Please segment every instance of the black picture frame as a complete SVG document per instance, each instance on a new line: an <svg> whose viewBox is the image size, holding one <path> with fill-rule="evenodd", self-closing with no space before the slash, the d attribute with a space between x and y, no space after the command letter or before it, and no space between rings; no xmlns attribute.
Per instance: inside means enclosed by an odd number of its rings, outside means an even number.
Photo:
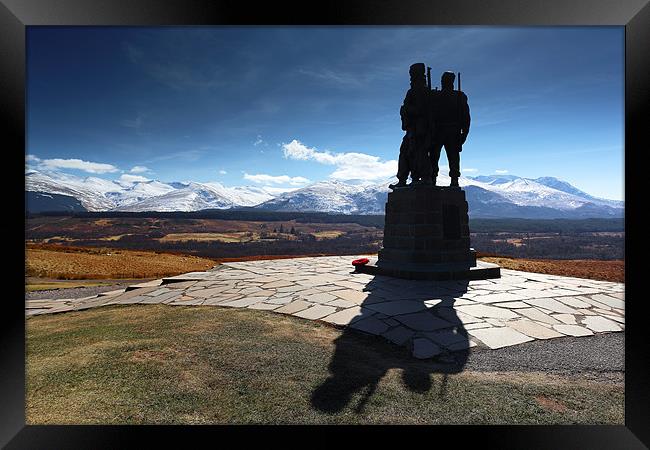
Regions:
<svg viewBox="0 0 650 450"><path fill-rule="evenodd" d="M186 444L189 437L208 437L211 445L226 443L226 434L235 433L238 439L250 440L252 430L265 433L283 431L284 427L46 426L25 426L25 307L15 298L24 294L23 274L17 261L25 257L24 239L12 238L25 232L24 213L24 177L25 122L25 30L29 26L88 25L295 25L482 25L525 26L574 25L616 25L625 27L625 131L626 269L626 325L625 426L486 426L376 427L362 430L382 440L395 431L405 432L403 445L421 438L435 446L450 441L455 446L467 443L469 435L484 448L542 448L635 449L650 446L648 371L650 363L645 342L641 289L643 241L640 196L635 184L643 180L641 164L636 163L642 152L650 149L647 123L650 86L650 6L647 0L467 0L442 2L425 0L392 2L367 0L318 2L295 5L266 2L256 6L246 2L197 0L0 0L0 87L2 91L1 114L6 131L3 135L5 155L9 157L8 173L22 181L3 183L6 197L16 202L2 221L2 230L11 250L2 275L12 294L4 297L0 347L0 399L2 419L0 423L0 444L9 448L129 448L137 437L144 438L147 444L182 442ZM339 433L350 433L350 428L303 427L303 437L314 443L318 433L330 438ZM334 446L343 442L339 439L331 439Z"/></svg>

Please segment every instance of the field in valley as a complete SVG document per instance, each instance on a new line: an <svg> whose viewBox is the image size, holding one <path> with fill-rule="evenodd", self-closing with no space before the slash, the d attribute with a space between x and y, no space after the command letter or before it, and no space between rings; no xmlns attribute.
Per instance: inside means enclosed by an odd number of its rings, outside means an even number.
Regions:
<svg viewBox="0 0 650 450"><path fill-rule="evenodd" d="M55 279L154 278L210 268L219 262L304 256L375 254L381 246L383 231L377 218L362 216L337 217L303 214L270 214L266 220L243 220L226 216L243 213L219 212L219 218L203 217L190 217L186 215L98 217L92 216L37 216L28 218L26 230L27 240L26 276ZM496 262L504 268L620 282L624 282L624 235L620 222L611 220L559 221L479 220L472 223L472 245L486 261Z"/></svg>

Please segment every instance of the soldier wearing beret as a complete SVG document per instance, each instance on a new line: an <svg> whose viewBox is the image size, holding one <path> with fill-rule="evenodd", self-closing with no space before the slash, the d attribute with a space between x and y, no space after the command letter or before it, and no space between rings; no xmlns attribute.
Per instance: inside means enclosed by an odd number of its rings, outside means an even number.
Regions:
<svg viewBox="0 0 650 450"><path fill-rule="evenodd" d="M406 132L401 145L397 172L398 183L389 185L390 189L406 186L406 181L410 173L413 185L420 184L433 184L432 169L428 154L432 144L433 121L430 90L427 86L425 74L425 64L417 63L410 66L409 72L410 76L410 88L407 93L400 111L402 122L402 129Z"/></svg>

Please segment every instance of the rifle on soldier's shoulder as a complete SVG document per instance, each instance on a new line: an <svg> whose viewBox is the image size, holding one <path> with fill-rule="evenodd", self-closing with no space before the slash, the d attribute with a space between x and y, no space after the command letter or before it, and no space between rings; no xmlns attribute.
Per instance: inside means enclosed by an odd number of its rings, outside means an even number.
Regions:
<svg viewBox="0 0 650 450"><path fill-rule="evenodd" d="M459 133L461 133L463 120L462 122L461 99L462 94L461 87L461 74L462 73L458 72L458 84L457 105L458 117L459 129ZM462 136L459 136L459 141L460 143L459 148L459 152L462 152Z"/></svg>

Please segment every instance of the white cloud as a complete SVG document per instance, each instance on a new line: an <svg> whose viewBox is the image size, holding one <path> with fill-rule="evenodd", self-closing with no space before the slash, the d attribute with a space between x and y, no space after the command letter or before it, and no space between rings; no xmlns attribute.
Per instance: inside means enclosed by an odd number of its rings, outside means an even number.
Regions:
<svg viewBox="0 0 650 450"><path fill-rule="evenodd" d="M134 119L125 119L120 122L122 126L139 130L142 127L143 123L143 119L141 115L139 115Z"/></svg>
<svg viewBox="0 0 650 450"><path fill-rule="evenodd" d="M306 178L297 176L298 177L291 177L287 175L274 176L266 174L252 174L244 173L243 178L247 180L255 182L255 183L268 185L273 184L278 184L301 185L306 184L310 182L310 180Z"/></svg>
<svg viewBox="0 0 650 450"><path fill-rule="evenodd" d="M469 173L474 173L478 172L478 169L474 168L462 168L462 172Z"/></svg>
<svg viewBox="0 0 650 450"><path fill-rule="evenodd" d="M40 162L41 160L41 159L34 155L26 155L26 159L27 161Z"/></svg>
<svg viewBox="0 0 650 450"><path fill-rule="evenodd" d="M298 141L294 139L292 142L282 145L285 158L297 160L310 160L315 161L321 164L332 165L336 167L335 171L329 175L330 178L342 180L356 180L369 181L388 178L395 175L397 171L397 160L382 161L379 157L367 154L355 152L339 153L334 153L327 151L319 151L314 148L309 148Z"/></svg>
<svg viewBox="0 0 650 450"><path fill-rule="evenodd" d="M119 177L120 181L131 183L138 182L146 182L151 180L147 178L142 176L126 174L124 174Z"/></svg>
<svg viewBox="0 0 650 450"><path fill-rule="evenodd" d="M496 172L494 173L499 174L506 174L510 171L503 169L498 169L494 171Z"/></svg>
<svg viewBox="0 0 650 450"><path fill-rule="evenodd" d="M258 135L256 141L252 144L255 146L262 145L267 143L262 139L261 135Z"/></svg>
<svg viewBox="0 0 650 450"><path fill-rule="evenodd" d="M130 171L130 173L140 173L151 172L151 169L148 168L144 166L134 166Z"/></svg>
<svg viewBox="0 0 650 450"><path fill-rule="evenodd" d="M320 82L327 82L335 85L339 85L345 87L359 87L364 86L364 80L357 74L339 71L335 71L328 69L311 70L302 68L297 70L301 75L305 75L314 79Z"/></svg>
<svg viewBox="0 0 650 450"><path fill-rule="evenodd" d="M222 169L217 172L222 175L226 175L227 173L227 171Z"/></svg>
<svg viewBox="0 0 650 450"><path fill-rule="evenodd" d="M118 168L110 164L91 162L78 159L67 159L55 158L53 159L43 159L38 161L39 167L50 170L63 169L72 169L84 171L90 173L100 174L112 172L117 172Z"/></svg>

